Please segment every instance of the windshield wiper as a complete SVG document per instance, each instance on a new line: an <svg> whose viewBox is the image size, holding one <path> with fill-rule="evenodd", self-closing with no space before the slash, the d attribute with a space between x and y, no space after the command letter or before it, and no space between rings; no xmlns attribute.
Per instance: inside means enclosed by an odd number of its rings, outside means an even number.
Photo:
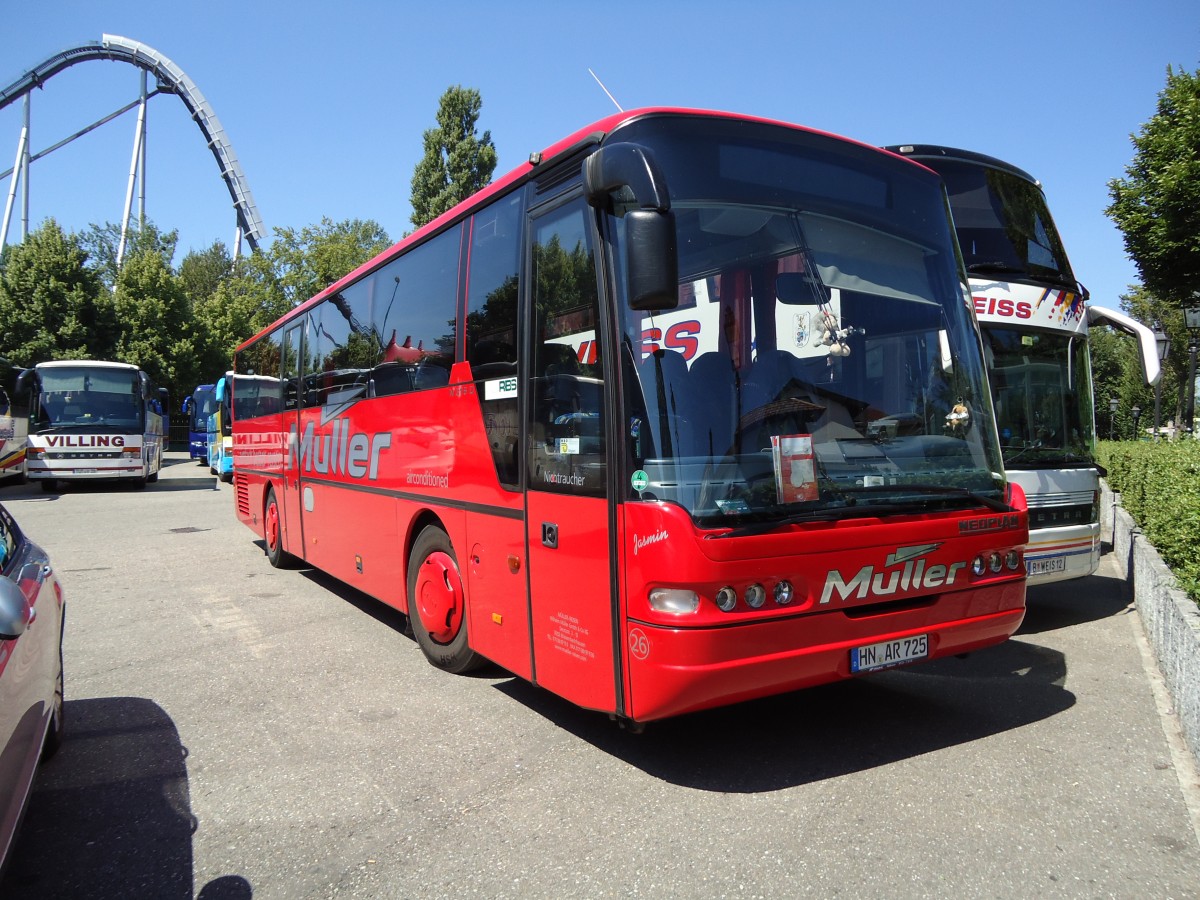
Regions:
<svg viewBox="0 0 1200 900"><path fill-rule="evenodd" d="M1005 273L1028 275L1027 269L1016 267L1000 261L991 261L989 262L980 262L968 264L966 268L969 273L994 273L998 274Z"/></svg>
<svg viewBox="0 0 1200 900"><path fill-rule="evenodd" d="M1005 455L1004 460L1006 468L1019 461L1025 466L1032 468L1050 468L1061 467L1078 468L1095 467L1097 463L1091 458L1068 451L1064 451L1048 448L1026 447L1010 455ZM1021 458L1032 451L1038 451L1025 460Z"/></svg>
<svg viewBox="0 0 1200 900"><path fill-rule="evenodd" d="M844 489L848 494L888 493L893 494L912 493L969 499L996 512L1011 512L1015 511L1012 507L1001 501L964 488L936 485L917 484L919 485L904 484L900 485L877 485L848 487Z"/></svg>
<svg viewBox="0 0 1200 900"><path fill-rule="evenodd" d="M721 534L711 535L710 539L719 539L757 535L766 533L795 524L808 522L829 521L878 515L879 511L878 507L858 506L854 500L850 498L845 506L829 507L798 512L779 518L774 518L741 526Z"/></svg>

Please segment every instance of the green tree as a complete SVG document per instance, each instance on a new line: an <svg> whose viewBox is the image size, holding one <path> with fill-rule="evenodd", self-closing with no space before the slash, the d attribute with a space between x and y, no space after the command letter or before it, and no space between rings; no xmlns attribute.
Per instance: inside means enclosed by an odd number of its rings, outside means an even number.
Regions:
<svg viewBox="0 0 1200 900"><path fill-rule="evenodd" d="M298 232L290 228L274 228L275 238L269 251L269 259L279 288L289 303L294 306L308 299L390 246L391 242L383 227L372 220L346 220L336 223L324 217L320 224L303 228Z"/></svg>
<svg viewBox="0 0 1200 900"><path fill-rule="evenodd" d="M236 260L229 276L221 281L213 295L195 306L199 340L200 381L214 380L230 368L234 349L245 340L276 320L291 308L270 261L265 254L256 251L249 257Z"/></svg>
<svg viewBox="0 0 1200 900"><path fill-rule="evenodd" d="M411 185L412 223L418 228L428 223L489 183L497 163L497 155L488 130L476 137L476 126L483 101L477 89L454 86L447 89L440 99L436 127L425 131L423 137L424 155L415 167Z"/></svg>
<svg viewBox="0 0 1200 900"><path fill-rule="evenodd" d="M192 314L182 283L155 249L146 249L126 258L118 275L111 300L119 325L116 353L118 359L140 366L160 385L168 388L173 397L178 397L196 383L200 373L197 364L198 339Z"/></svg>
<svg viewBox="0 0 1200 900"><path fill-rule="evenodd" d="M103 225L92 224L80 237L80 243L88 255L90 267L95 271L103 285L110 290L115 287L118 273L117 256L120 244L121 226L111 222ZM171 267L178 240L178 230L163 233L148 219L144 229L138 229L136 225L131 225L127 237L124 260L148 252L154 252L162 256L165 264Z"/></svg>
<svg viewBox="0 0 1200 900"><path fill-rule="evenodd" d="M1167 68L1167 84L1159 95L1157 112L1132 139L1136 151L1133 161L1126 167L1126 177L1109 181L1111 203L1105 210L1123 233L1126 250L1138 268L1143 285L1154 295L1181 306L1200 290L1200 72L1192 74Z"/></svg>
<svg viewBox="0 0 1200 900"><path fill-rule="evenodd" d="M77 236L65 234L53 219L48 219L41 227L30 233L22 244L8 249L0 282L0 353L16 364L27 366L54 359L108 357L113 353L116 335L114 313L95 273L87 267L87 254Z"/></svg>
<svg viewBox="0 0 1200 900"><path fill-rule="evenodd" d="M221 282L231 275L234 262L222 241L216 241L208 249L201 251L191 251L184 257L178 269L178 274L186 297L193 308L215 294Z"/></svg>

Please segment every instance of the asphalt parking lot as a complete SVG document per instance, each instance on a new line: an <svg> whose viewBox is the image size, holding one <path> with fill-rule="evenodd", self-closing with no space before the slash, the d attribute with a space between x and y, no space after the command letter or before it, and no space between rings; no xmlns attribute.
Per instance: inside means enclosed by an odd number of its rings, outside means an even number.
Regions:
<svg viewBox="0 0 1200 900"><path fill-rule="evenodd" d="M42 772L0 892L3 898L627 897L1194 897L1200 894L1199 785L1146 655L1138 621L1107 557L1096 577L1030 591L1030 614L1017 638L993 650L653 725L638 736L495 669L460 678L430 668L392 610L309 569L273 570L253 534L234 518L232 488L175 452L159 483L139 492L120 487L69 487L55 495L27 485L0 488L0 498L51 556L67 593L66 743Z"/></svg>

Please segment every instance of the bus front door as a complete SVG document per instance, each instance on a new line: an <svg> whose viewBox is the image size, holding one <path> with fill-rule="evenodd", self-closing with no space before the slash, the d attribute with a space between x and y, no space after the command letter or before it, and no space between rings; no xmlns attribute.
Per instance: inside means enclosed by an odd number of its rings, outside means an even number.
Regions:
<svg viewBox="0 0 1200 900"><path fill-rule="evenodd" d="M303 323L298 323L285 331L282 348L283 414L280 419L282 458L280 486L281 491L280 504L283 515L284 550L301 559L305 559L305 547L301 501L299 456L294 445L299 435L301 399L303 395L300 369Z"/></svg>
<svg viewBox="0 0 1200 900"><path fill-rule="evenodd" d="M531 288L525 299L531 306L532 335L526 395L527 475L526 511L531 622L535 682L583 707L614 712L620 695L616 665L611 525L606 485L602 358L597 346L598 301L592 218L584 201L578 197L532 218L530 233L533 243Z"/></svg>

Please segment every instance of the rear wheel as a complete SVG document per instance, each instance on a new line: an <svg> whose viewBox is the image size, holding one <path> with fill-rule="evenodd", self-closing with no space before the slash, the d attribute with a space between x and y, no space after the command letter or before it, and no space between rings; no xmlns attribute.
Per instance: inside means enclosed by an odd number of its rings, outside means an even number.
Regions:
<svg viewBox="0 0 1200 900"><path fill-rule="evenodd" d="M282 549L282 524L280 510L273 490L269 490L264 512L264 537L268 559L271 565L276 568L286 568L292 564L294 557Z"/></svg>
<svg viewBox="0 0 1200 900"><path fill-rule="evenodd" d="M409 562L408 579L409 620L416 640L429 662L439 668L452 673L463 673L480 666L484 660L469 647L465 608L465 591L450 539L440 527L429 526L422 531L415 542Z"/></svg>

